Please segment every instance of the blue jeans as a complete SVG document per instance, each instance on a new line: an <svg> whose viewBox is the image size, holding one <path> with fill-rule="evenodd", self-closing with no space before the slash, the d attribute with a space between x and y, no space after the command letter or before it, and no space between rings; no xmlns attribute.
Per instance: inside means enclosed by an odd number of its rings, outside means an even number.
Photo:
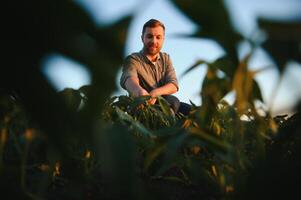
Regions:
<svg viewBox="0 0 301 200"><path fill-rule="evenodd" d="M168 102L175 113L179 113L178 112L183 114L184 115L188 115L191 110L191 105L188 104L183 102L179 102L181 101L176 97L172 95L163 95L162 97Z"/></svg>

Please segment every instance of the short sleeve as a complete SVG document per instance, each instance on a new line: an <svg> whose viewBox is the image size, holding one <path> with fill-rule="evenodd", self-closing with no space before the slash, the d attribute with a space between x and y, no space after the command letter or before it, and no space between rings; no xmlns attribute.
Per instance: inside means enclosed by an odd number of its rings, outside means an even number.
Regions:
<svg viewBox="0 0 301 200"><path fill-rule="evenodd" d="M169 55L167 53L166 55L166 68L165 79L165 83L172 83L176 86L177 90L179 90L178 81L176 75L176 73L171 60Z"/></svg>
<svg viewBox="0 0 301 200"><path fill-rule="evenodd" d="M122 88L126 89L125 84L126 80L130 77L138 77L137 70L136 66L137 62L132 56L127 56L129 57L126 57L123 63L122 70L122 74L120 80L120 84Z"/></svg>

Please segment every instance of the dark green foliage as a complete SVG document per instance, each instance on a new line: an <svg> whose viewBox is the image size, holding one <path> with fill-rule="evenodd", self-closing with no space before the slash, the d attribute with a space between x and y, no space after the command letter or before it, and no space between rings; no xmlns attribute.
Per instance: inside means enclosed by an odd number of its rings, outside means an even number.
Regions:
<svg viewBox="0 0 301 200"><path fill-rule="evenodd" d="M238 59L236 47L237 43L242 40L242 36L238 33L234 29L229 16L228 12L224 3L222 0L202 0L204 1L193 0L185 1L177 0L172 1L194 22L198 25L199 30L193 36L204 38L208 38L212 39L217 42L223 47L227 54L226 55L230 60L233 64L230 71L233 72L238 62ZM219 34L222 32L224 34Z"/></svg>
<svg viewBox="0 0 301 200"><path fill-rule="evenodd" d="M258 21L260 27L268 36L267 40L263 42L262 46L266 49L268 53L272 56L276 63L279 71L283 71L287 62L292 61L292 60L301 63L300 42L301 44L301 24L300 20L283 21L279 21L271 19L264 19L260 18Z"/></svg>

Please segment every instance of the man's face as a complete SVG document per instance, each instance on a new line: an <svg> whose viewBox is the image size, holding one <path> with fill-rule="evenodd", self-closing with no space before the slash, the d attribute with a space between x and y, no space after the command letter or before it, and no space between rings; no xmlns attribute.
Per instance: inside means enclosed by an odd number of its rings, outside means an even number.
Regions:
<svg viewBox="0 0 301 200"><path fill-rule="evenodd" d="M162 47L164 40L164 31L162 27L160 26L156 26L158 27L146 27L144 34L142 35L142 39L144 46L144 50L146 54L151 55L155 55L159 53Z"/></svg>

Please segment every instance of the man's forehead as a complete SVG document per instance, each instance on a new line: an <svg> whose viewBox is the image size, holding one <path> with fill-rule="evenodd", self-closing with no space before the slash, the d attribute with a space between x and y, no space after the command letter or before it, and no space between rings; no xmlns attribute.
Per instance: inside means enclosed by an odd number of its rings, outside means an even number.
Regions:
<svg viewBox="0 0 301 200"><path fill-rule="evenodd" d="M162 35L164 34L164 30L161 26L158 26L154 27L146 27L145 32L147 34Z"/></svg>

